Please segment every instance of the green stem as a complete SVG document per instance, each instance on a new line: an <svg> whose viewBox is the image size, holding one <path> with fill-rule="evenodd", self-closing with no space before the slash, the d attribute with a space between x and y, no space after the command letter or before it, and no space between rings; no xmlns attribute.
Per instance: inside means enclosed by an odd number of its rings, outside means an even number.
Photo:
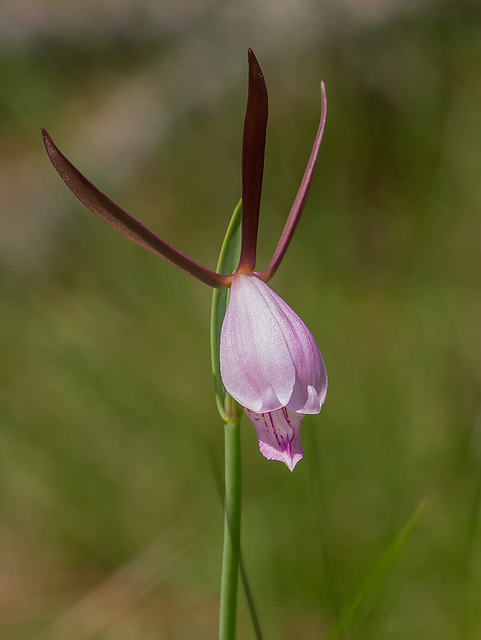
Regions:
<svg viewBox="0 0 481 640"><path fill-rule="evenodd" d="M236 632L237 594L240 545L241 503L241 483L240 416L227 421L225 425L225 496L224 539L220 601L219 640L235 640Z"/></svg>

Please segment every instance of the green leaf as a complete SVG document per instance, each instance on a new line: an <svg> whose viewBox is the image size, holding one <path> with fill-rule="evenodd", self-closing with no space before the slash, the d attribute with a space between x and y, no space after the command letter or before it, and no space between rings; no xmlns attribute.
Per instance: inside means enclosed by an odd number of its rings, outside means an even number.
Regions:
<svg viewBox="0 0 481 640"><path fill-rule="evenodd" d="M227 422L228 418L225 411L227 393L223 385L220 373L220 362L219 358L220 344L220 333L228 302L229 294L229 289L214 289L212 301L211 324L211 360L217 406L222 419ZM240 225L241 217L241 201L239 201L232 215L221 249L217 265L217 272L226 275L232 274L237 267L240 255L241 235Z"/></svg>
<svg viewBox="0 0 481 640"><path fill-rule="evenodd" d="M361 585L354 597L351 603L345 610L325 640L332 640L340 638L343 633L351 626L360 613L367 600L380 585L383 580L404 546L414 531L426 509L426 501L422 501L411 516L401 531L397 536L378 561L366 579Z"/></svg>

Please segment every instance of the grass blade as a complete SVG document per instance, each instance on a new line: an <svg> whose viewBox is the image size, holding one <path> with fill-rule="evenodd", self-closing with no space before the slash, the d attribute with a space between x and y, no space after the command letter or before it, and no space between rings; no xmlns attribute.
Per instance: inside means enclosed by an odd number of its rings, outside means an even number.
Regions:
<svg viewBox="0 0 481 640"><path fill-rule="evenodd" d="M366 579L362 584L355 595L351 603L346 609L328 635L326 640L333 640L339 638L353 623L359 615L367 600L381 584L393 564L404 546L412 535L426 509L427 505L426 501L422 501L416 509L400 532L378 561Z"/></svg>

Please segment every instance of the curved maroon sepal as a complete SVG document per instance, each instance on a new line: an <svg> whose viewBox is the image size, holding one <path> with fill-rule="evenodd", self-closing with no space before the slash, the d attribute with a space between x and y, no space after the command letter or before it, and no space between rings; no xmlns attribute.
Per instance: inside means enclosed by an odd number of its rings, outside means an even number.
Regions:
<svg viewBox="0 0 481 640"><path fill-rule="evenodd" d="M216 288L228 288L232 280L232 276L221 275L202 266L189 258L156 235L136 219L129 215L85 178L65 156L58 149L47 132L42 128L43 139L48 156L52 164L62 179L73 194L93 213L111 227L133 242L155 255L172 264L210 286Z"/></svg>
<svg viewBox="0 0 481 640"><path fill-rule="evenodd" d="M262 71L252 50L248 49L249 73L248 97L244 127L242 154L242 239L240 259L238 270L242 272L250 272L255 268L258 225L264 165L264 158L268 111L268 100L267 91Z"/></svg>
<svg viewBox="0 0 481 640"><path fill-rule="evenodd" d="M322 81L321 86L321 115L320 122L311 153L303 178L296 197L291 209L280 239L269 267L264 271L255 274L265 282L270 280L278 269L292 238L301 216L308 193L322 138L325 125L327 104L325 85Z"/></svg>

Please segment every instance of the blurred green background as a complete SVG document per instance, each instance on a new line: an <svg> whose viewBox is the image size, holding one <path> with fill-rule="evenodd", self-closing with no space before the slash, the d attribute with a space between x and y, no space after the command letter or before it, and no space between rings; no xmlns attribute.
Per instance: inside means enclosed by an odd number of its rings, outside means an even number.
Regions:
<svg viewBox="0 0 481 640"><path fill-rule="evenodd" d="M266 639L323 639L382 553L424 497L431 506L380 590L370 599L348 637L373 640L481 638L481 551L477 521L481 490L481 214L481 8L478 2L325 1L107 0L1 0L0 15L0 636L8 639L197 640L216 638L222 511L214 474L223 461L223 429L215 407L209 360L210 289L116 235L76 202L52 169L43 150L39 127L45 126L64 153L109 196L168 241L208 267L214 267L226 225L240 194L240 151L247 82L247 47L255 50L269 86L270 107L258 266L266 268L304 171L320 114L319 83L324 78L328 95L328 122L310 197L295 239L272 285L308 324L323 354L331 383L322 414L305 418L302 433L305 457L293 473L260 457L252 425L243 422L243 552ZM240 596L239 638L254 638L247 609Z"/></svg>

